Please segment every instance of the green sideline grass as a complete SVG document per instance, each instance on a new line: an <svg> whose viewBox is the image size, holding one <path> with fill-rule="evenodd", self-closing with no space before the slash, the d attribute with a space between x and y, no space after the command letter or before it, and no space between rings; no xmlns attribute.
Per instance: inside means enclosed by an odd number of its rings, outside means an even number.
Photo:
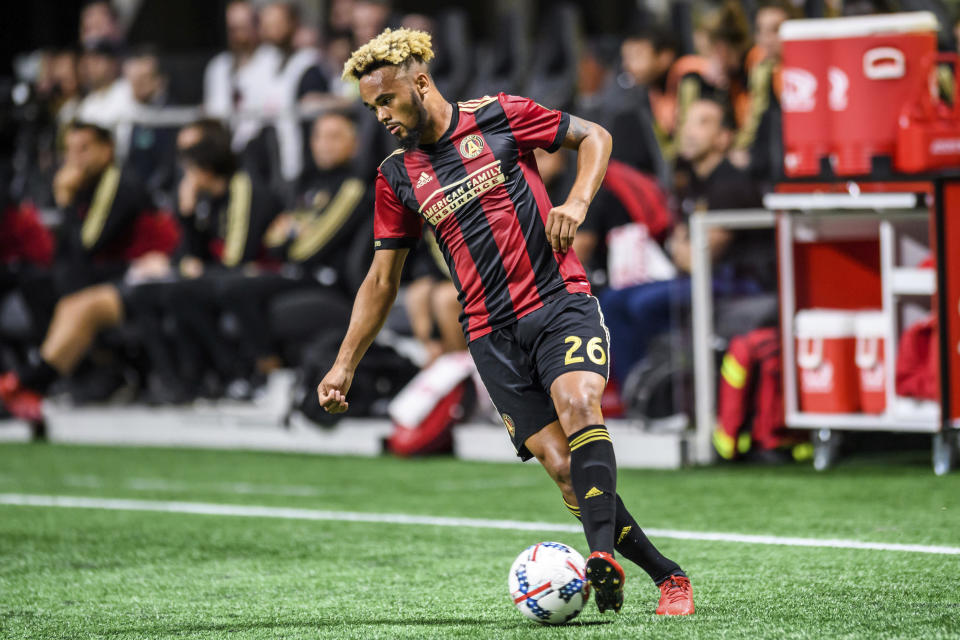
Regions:
<svg viewBox="0 0 960 640"><path fill-rule="evenodd" d="M316 522L174 514L0 506L0 638L589 638L664 637L705 638L960 638L960 556L857 550L839 550L660 539L657 545L683 565L693 579L698 613L688 620L655 617L656 590L638 568L628 567L628 601L620 616L598 614L593 604L568 628L542 628L517 615L507 597L506 572L517 552L540 539L558 539L585 551L582 535L362 523ZM0 447L0 492L188 501L572 523L542 470L535 466L466 463L444 458L412 461L205 451L6 445ZM927 465L876 466L862 463L818 475L804 466L778 469L714 468L674 472L621 472L619 489L642 523L649 527L958 546L960 539L960 475L935 478Z"/></svg>

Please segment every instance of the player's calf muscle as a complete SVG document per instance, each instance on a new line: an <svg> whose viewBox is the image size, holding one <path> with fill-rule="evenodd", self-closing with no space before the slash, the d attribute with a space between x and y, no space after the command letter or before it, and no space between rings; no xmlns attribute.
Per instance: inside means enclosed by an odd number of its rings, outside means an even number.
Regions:
<svg viewBox="0 0 960 640"><path fill-rule="evenodd" d="M554 422L548 425L527 439L525 445L536 458L570 503L576 504L570 473L570 453L567 439L558 423Z"/></svg>

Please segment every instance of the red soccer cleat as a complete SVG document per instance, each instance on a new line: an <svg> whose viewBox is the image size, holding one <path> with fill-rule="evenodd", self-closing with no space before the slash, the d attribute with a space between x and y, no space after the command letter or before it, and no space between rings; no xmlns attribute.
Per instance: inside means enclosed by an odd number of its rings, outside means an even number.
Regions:
<svg viewBox="0 0 960 640"><path fill-rule="evenodd" d="M601 613L609 609L619 612L623 604L625 576L622 568L610 553L597 551L590 554L586 562L585 572L587 578L595 593L595 599L598 608Z"/></svg>
<svg viewBox="0 0 960 640"><path fill-rule="evenodd" d="M43 420L43 414L42 410L43 396L21 385L18 376L12 372L0 375L0 400L10 413L16 417L31 422L38 422Z"/></svg>
<svg viewBox="0 0 960 640"><path fill-rule="evenodd" d="M691 582L687 577L679 576L672 576L659 585L661 594L656 614L673 616L690 615L695 612Z"/></svg>

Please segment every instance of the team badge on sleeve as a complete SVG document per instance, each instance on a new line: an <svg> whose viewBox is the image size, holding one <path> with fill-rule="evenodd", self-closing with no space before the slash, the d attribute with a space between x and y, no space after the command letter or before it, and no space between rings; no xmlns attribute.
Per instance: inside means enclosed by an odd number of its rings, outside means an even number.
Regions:
<svg viewBox="0 0 960 640"><path fill-rule="evenodd" d="M464 158L469 159L475 158L483 151L484 141L479 135L474 134L466 137L462 140L459 146L460 153Z"/></svg>

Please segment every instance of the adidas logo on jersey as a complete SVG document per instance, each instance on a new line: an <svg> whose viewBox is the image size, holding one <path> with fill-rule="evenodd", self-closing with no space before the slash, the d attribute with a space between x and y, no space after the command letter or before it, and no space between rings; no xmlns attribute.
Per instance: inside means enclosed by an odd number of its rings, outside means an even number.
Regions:
<svg viewBox="0 0 960 640"><path fill-rule="evenodd" d="M425 172L422 172L415 186L418 188L424 187L423 186L433 180L433 177L429 175Z"/></svg>
<svg viewBox="0 0 960 640"><path fill-rule="evenodd" d="M585 496L585 500L586 499L603 495L603 492L595 486L586 492Z"/></svg>

